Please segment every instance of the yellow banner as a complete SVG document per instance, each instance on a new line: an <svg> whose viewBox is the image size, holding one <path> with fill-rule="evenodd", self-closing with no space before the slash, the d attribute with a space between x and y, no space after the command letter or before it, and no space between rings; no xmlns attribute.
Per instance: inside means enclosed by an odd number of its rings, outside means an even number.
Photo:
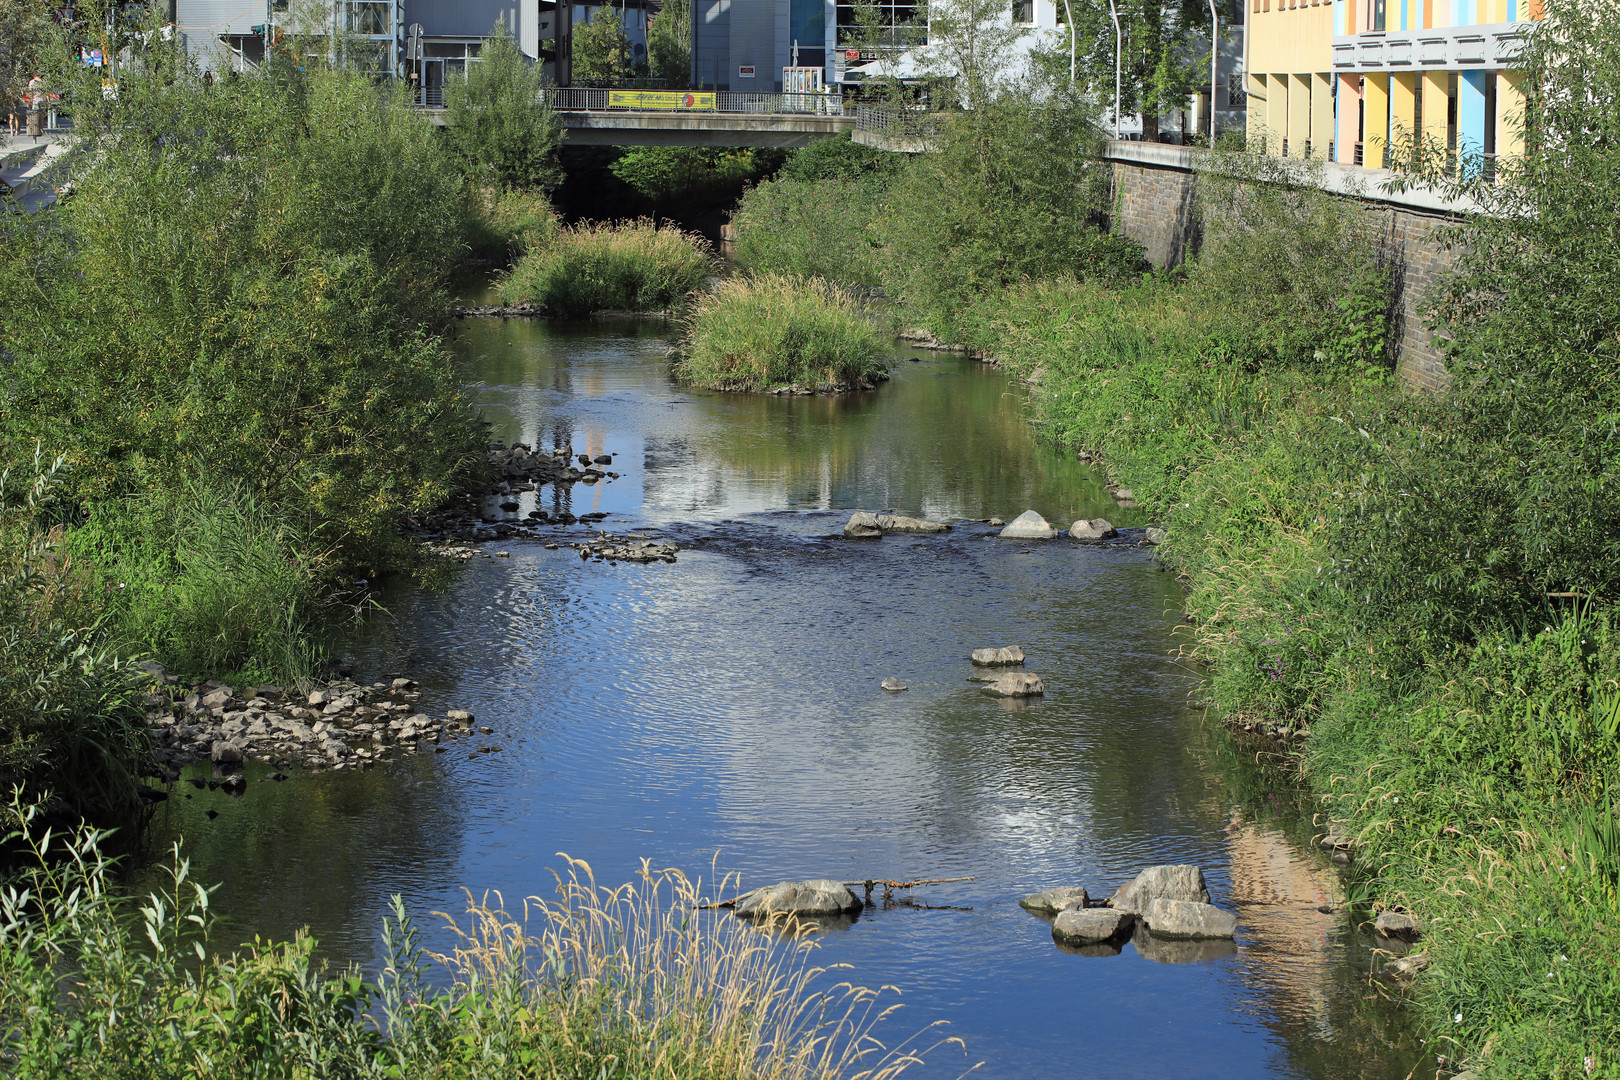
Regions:
<svg viewBox="0 0 1620 1080"><path fill-rule="evenodd" d="M715 105L715 94L711 92L609 90L609 106L651 110L680 110L713 109Z"/></svg>

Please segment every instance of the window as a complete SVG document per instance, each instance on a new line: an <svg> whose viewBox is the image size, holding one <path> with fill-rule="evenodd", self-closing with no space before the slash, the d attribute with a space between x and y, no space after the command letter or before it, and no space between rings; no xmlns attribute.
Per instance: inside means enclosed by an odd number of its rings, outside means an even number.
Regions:
<svg viewBox="0 0 1620 1080"><path fill-rule="evenodd" d="M1035 23L1035 5L1034 0L1013 0L1012 9L1012 16L1014 24L1027 25Z"/></svg>
<svg viewBox="0 0 1620 1080"><path fill-rule="evenodd" d="M394 0L339 0L338 13L339 24L345 32L365 36L393 36Z"/></svg>

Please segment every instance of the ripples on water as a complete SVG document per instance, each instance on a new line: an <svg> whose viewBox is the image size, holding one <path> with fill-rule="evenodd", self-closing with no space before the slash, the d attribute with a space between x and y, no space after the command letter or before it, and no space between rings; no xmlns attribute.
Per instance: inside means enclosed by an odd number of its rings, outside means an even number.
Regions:
<svg viewBox="0 0 1620 1080"><path fill-rule="evenodd" d="M678 539L677 565L605 566L519 539L501 543L511 559L472 561L444 593L399 587L381 596L394 617L369 621L348 648L362 678L408 673L424 683L424 709L471 708L496 734L371 770L252 785L246 801L227 804L211 793L171 803L161 826L184 836L202 878L227 882L217 901L240 930L283 935L309 924L333 958L372 961L387 895L400 891L417 912L460 909L462 888L502 890L509 899L550 891L557 851L588 859L602 881L627 880L642 859L704 871L715 860L754 886L792 877L975 878L916 892L942 910L874 910L823 941L821 960L854 964L860 982L901 986L909 1006L888 1028L893 1038L945 1018L987 1076L1402 1078L1418 1057L1356 976L1367 955L1340 918L1316 912L1332 879L1267 819L1234 807L1212 765L1201 717L1186 707L1192 676L1174 662L1180 593L1142 546L1006 543L972 522L944 536L847 543L838 534L851 508L894 509L952 520L1039 510L1054 521L1106 515L1122 526L1145 523L1115 508L1095 476L1036 442L1005 376L955 357L900 364L892 384L856 399L736 397L690 392L668 382L660 325L631 323L586 328L474 321L460 342L482 384L474 392L500 438L615 455L616 483L525 497L523 505L613 514L604 527ZM1186 964L1185 946L1093 957L1064 954L1016 898L1054 884L1080 883L1103 896L1145 864L1198 862L1218 902L1237 907L1244 927L1238 946ZM966 681L972 648L1018 643L1047 684L1046 699L1027 709L997 703ZM926 1075L956 1076L965 1062L946 1051ZM910 685L902 695L878 690L888 674Z"/></svg>

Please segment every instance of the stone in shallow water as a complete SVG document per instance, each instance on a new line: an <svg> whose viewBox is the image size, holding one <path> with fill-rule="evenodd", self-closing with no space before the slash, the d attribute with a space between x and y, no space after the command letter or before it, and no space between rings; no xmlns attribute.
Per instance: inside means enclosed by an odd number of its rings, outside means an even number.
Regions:
<svg viewBox="0 0 1620 1080"><path fill-rule="evenodd" d="M993 696L1009 698L1019 698L1040 696L1044 695L1044 686L1038 674L1026 672L1002 674L994 683L981 687L982 692Z"/></svg>
<svg viewBox="0 0 1620 1080"><path fill-rule="evenodd" d="M895 678L890 677L884 679L881 684L881 688L885 691L894 692L900 692L908 689L907 685Z"/></svg>
<svg viewBox="0 0 1620 1080"><path fill-rule="evenodd" d="M825 916L859 911L863 906L862 900L841 882L830 878L799 882L786 881L746 893L738 898L733 909L735 914L747 918L763 918L786 915Z"/></svg>
<svg viewBox="0 0 1620 1080"><path fill-rule="evenodd" d="M1031 510L1020 515L1002 529L999 535L1001 538L1016 539L1051 539L1057 535L1057 530L1039 514Z"/></svg>
<svg viewBox="0 0 1620 1080"><path fill-rule="evenodd" d="M854 512L843 530L846 537L863 539L878 538L882 537L882 529L878 521L878 515L864 511Z"/></svg>
<svg viewBox="0 0 1620 1080"><path fill-rule="evenodd" d="M1042 914L1055 914L1074 908L1083 908L1087 906L1089 899L1086 889L1078 886L1066 886L1052 888L1020 899L1020 906L1029 911Z"/></svg>
<svg viewBox="0 0 1620 1080"><path fill-rule="evenodd" d="M1154 866L1144 869L1133 879L1119 888L1107 902L1116 909L1138 912L1144 911L1148 903L1155 899L1178 900L1208 904L1210 897L1201 869L1192 864Z"/></svg>
<svg viewBox="0 0 1620 1080"><path fill-rule="evenodd" d="M1157 545L1163 543L1167 537L1167 533L1164 529L1156 527L1148 527L1145 531L1144 536L1147 542Z"/></svg>
<svg viewBox="0 0 1620 1080"><path fill-rule="evenodd" d="M998 666L1023 665L1025 657L1022 648L1014 645L1013 647L975 649L971 655L971 662L977 666Z"/></svg>
<svg viewBox="0 0 1620 1080"><path fill-rule="evenodd" d="M1420 921L1417 917L1408 913L1391 911L1387 910L1378 914L1374 924L1376 932L1385 937L1408 941L1416 940L1420 935Z"/></svg>
<svg viewBox="0 0 1620 1080"><path fill-rule="evenodd" d="M1237 920L1233 914L1209 904L1178 900L1154 899L1148 903L1142 914L1143 921L1154 936L1175 939L1231 939L1235 934Z"/></svg>
<svg viewBox="0 0 1620 1080"><path fill-rule="evenodd" d="M1052 933L1054 940L1070 944L1085 944L1102 942L1123 936L1129 931L1135 920L1134 914L1104 908L1073 908L1060 912L1053 924Z"/></svg>
<svg viewBox="0 0 1620 1080"><path fill-rule="evenodd" d="M1084 541L1098 541L1117 537L1117 530L1105 519L1100 518L1087 520L1083 519L1075 521L1068 530L1071 538Z"/></svg>

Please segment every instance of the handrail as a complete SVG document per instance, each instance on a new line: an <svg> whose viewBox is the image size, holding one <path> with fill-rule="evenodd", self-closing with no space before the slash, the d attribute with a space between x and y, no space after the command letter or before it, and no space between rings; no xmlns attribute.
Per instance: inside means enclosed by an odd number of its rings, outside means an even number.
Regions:
<svg viewBox="0 0 1620 1080"><path fill-rule="evenodd" d="M691 104L667 111L721 114L766 115L845 115L842 97L836 90L830 89L822 92L796 93L714 91L693 91ZM550 107L557 112L621 112L646 110L632 105L610 104L610 95L614 89L641 89L637 87L618 88L547 88L543 92Z"/></svg>
<svg viewBox="0 0 1620 1080"><path fill-rule="evenodd" d="M878 134L893 138L916 139L928 139L940 134L939 114L931 113L923 106L891 106L859 104L854 106L857 131Z"/></svg>

